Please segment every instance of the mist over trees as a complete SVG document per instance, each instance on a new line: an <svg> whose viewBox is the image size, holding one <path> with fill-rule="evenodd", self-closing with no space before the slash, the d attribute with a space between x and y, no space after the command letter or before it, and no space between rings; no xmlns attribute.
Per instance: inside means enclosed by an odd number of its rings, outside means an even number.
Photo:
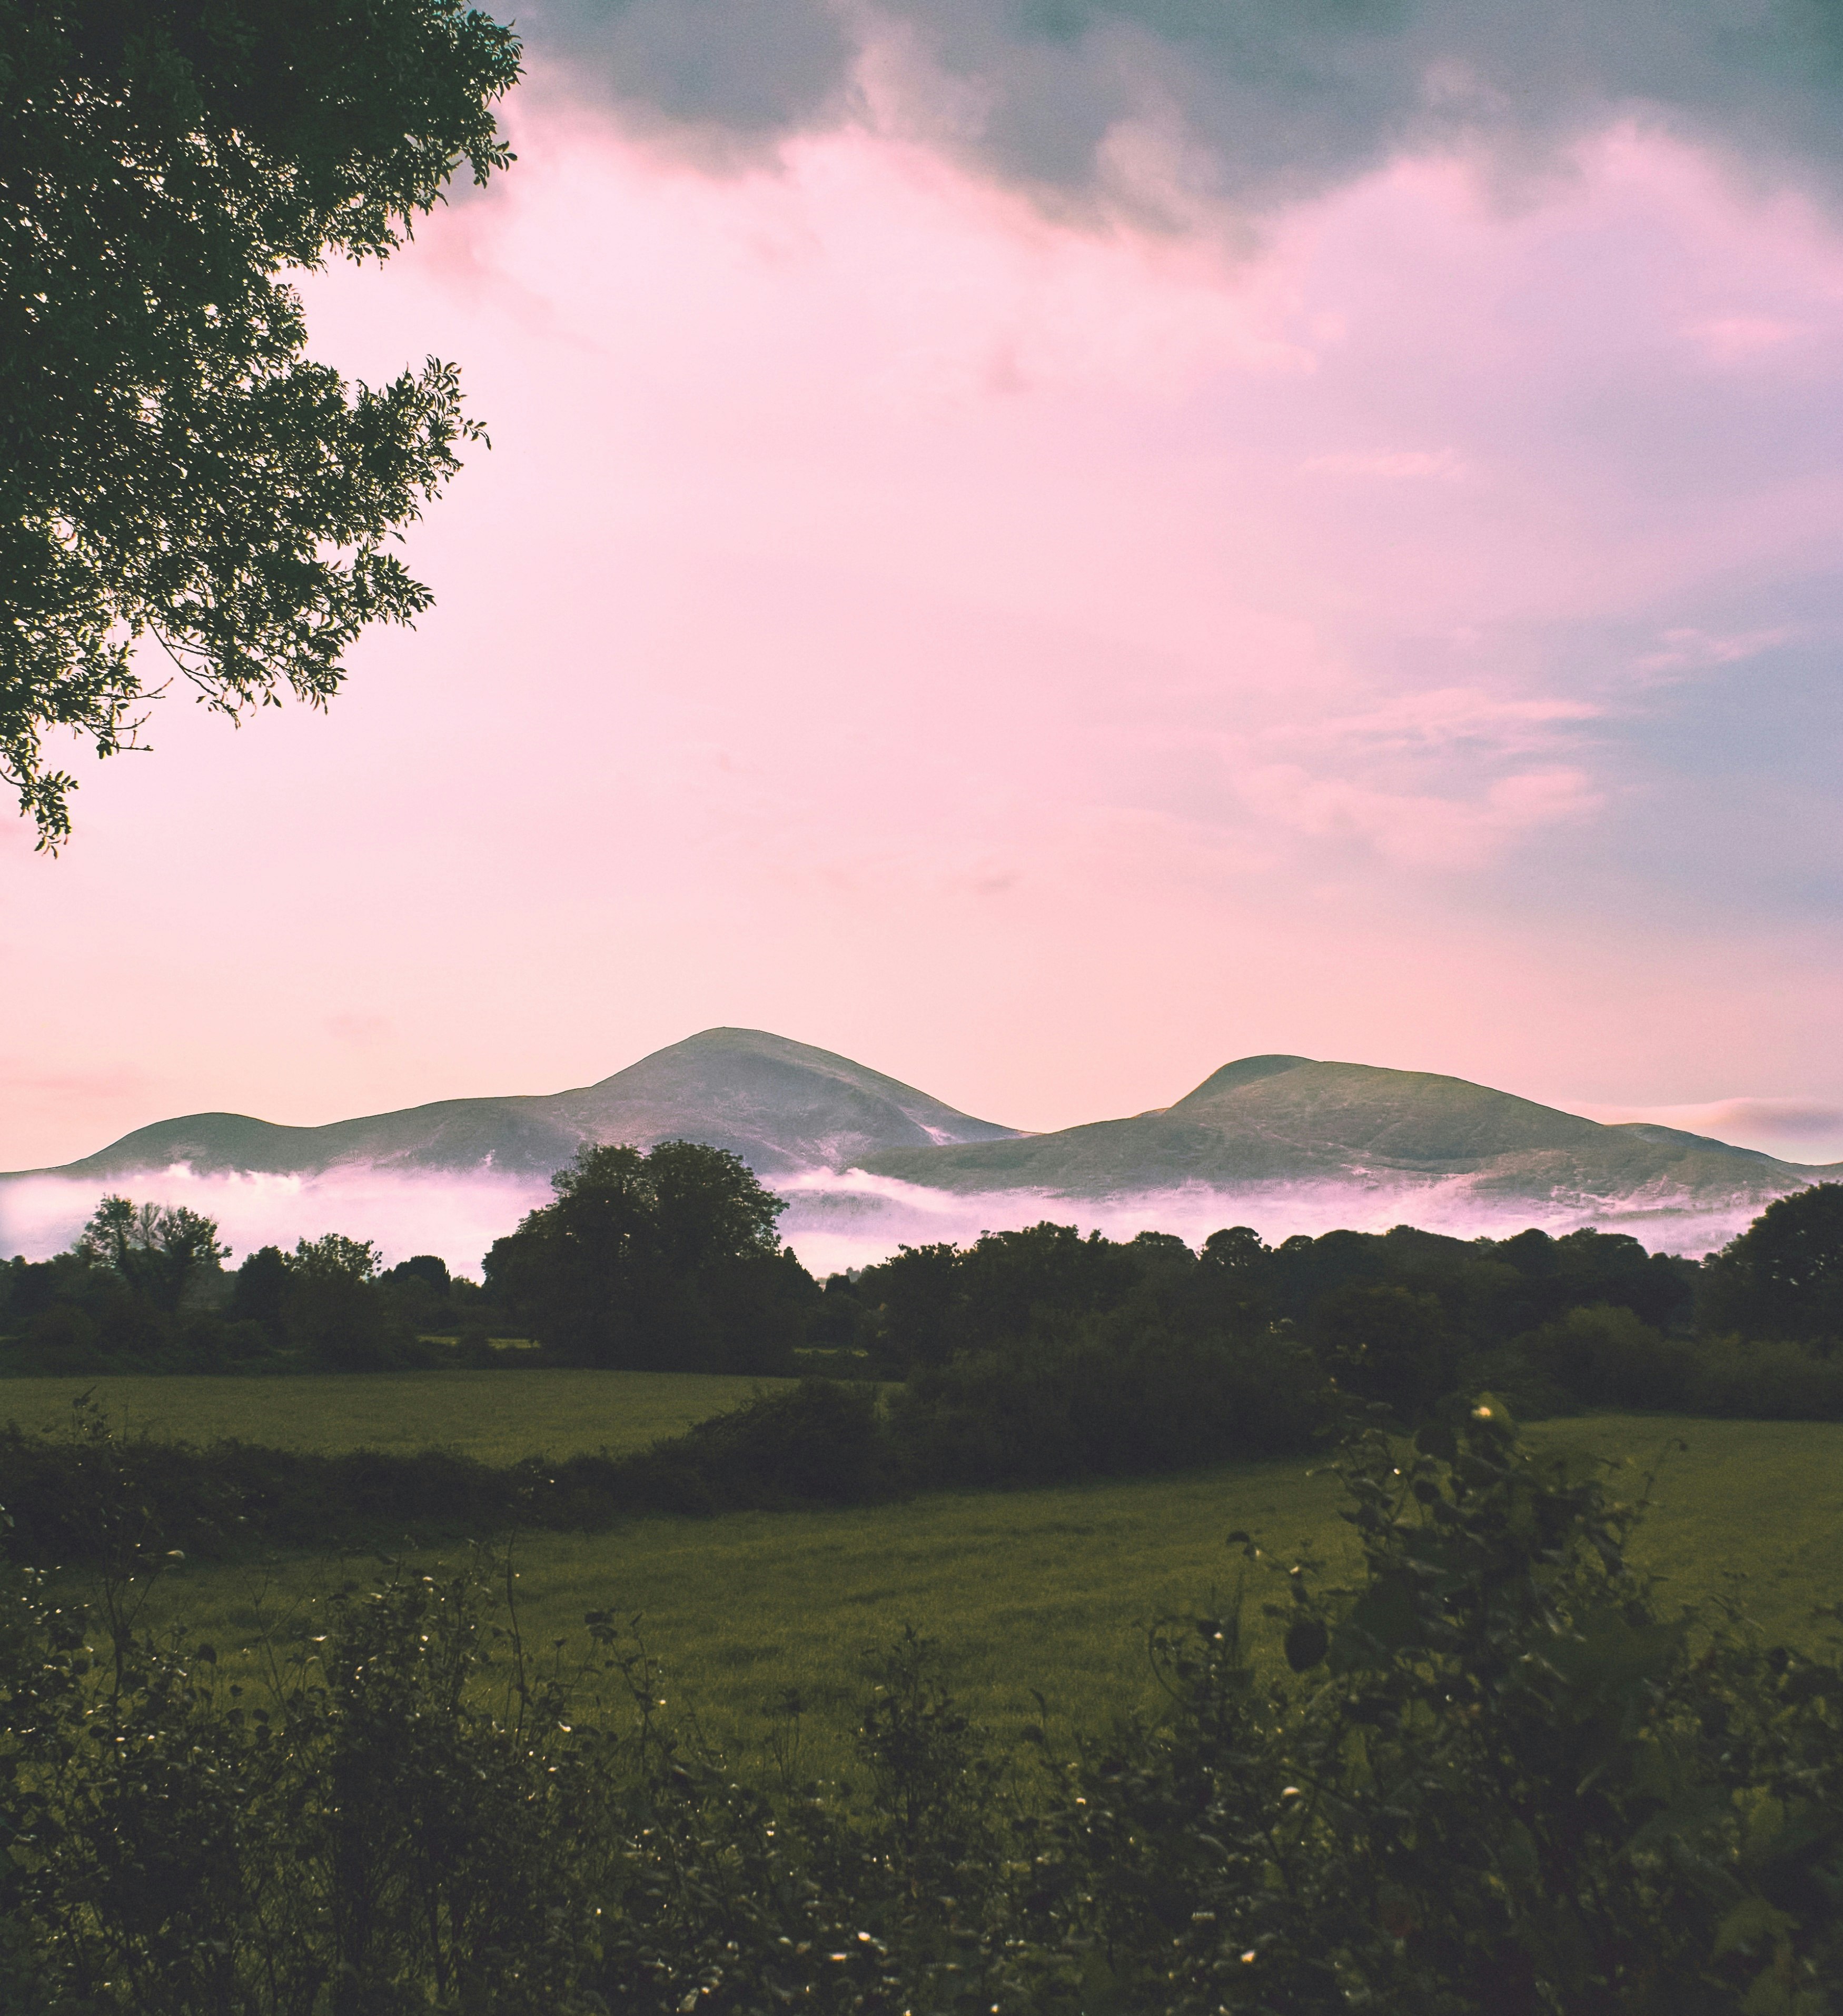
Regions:
<svg viewBox="0 0 1843 2016"><path fill-rule="evenodd" d="M1650 1252L1630 1236L1590 1230L1462 1240L1402 1226L1380 1235L1340 1230L1268 1244L1248 1226L1222 1228L1197 1248L1154 1230L1121 1241L1048 1222L955 1244L905 1247L878 1265L815 1281L777 1234L783 1205L732 1153L675 1140L653 1147L588 1147L553 1178L554 1199L491 1245L477 1283L425 1255L385 1268L375 1244L340 1233L251 1253L232 1272L213 1221L188 1209L106 1197L70 1251L45 1262L0 1263L0 1371L364 1372L460 1365L823 1375L905 1385L895 1412L936 1450L924 1468L970 1479L1093 1474L1205 1462L1224 1453L1301 1445L1324 1391L1381 1406L1405 1424L1426 1419L1454 1396L1490 1389L1530 1418L1596 1407L1843 1419L1843 1185L1821 1185L1780 1201L1705 1263Z"/></svg>

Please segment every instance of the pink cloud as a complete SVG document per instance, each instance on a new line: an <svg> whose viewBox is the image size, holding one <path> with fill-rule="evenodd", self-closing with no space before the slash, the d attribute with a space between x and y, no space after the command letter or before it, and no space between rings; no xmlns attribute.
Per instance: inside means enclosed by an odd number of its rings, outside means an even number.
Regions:
<svg viewBox="0 0 1843 2016"><path fill-rule="evenodd" d="M1729 635L1712 635L1691 625L1666 630L1658 641L1658 648L1642 655L1635 662L1637 671L1653 679L1683 676L1748 661L1787 641L1794 633L1784 626Z"/></svg>
<svg viewBox="0 0 1843 2016"><path fill-rule="evenodd" d="M1610 1123L1648 1122L1700 1134L1773 1154L1798 1164L1822 1164L1843 1159L1843 1101L1830 1099L1764 1096L1737 1096L1701 1102L1645 1107L1611 1105L1576 1107L1584 1116Z"/></svg>
<svg viewBox="0 0 1843 2016"><path fill-rule="evenodd" d="M1791 617L1708 614L1709 583L1760 596L1832 566L1843 530L1843 473L1809 452L1843 388L1843 246L1811 205L1741 191L1690 147L1630 128L1582 150L1573 175L1513 206L1453 157L1404 160L1273 218L1260 243L1143 133L1134 175L1190 203L1184 230L1054 217L955 167L925 142L843 129L724 177L664 160L586 113L531 100L503 188L456 201L387 270L311 277L308 315L322 353L375 380L429 351L458 358L493 439L408 547L439 599L416 633L368 639L329 715L271 715L240 734L168 703L152 758L85 773L78 844L60 862L0 856L0 959L35 977L15 1046L46 1073L132 1069L117 1093L9 1110L0 1163L61 1161L165 1113L222 1107L304 1122L448 1096L581 1084L704 1025L744 1022L837 1048L1015 1125L1056 1125L1168 1101L1231 1055L1271 1048L1456 1071L1518 1089L1661 1100L1702 1081L1713 1051L1745 1082L1830 1084L1840 975L1833 944L1808 917L1733 913L1683 923L1687 869L1645 866L1607 837L1635 787L1622 766L1679 669L1719 669L1800 634ZM1749 316L1810 333L1756 348L1741 429L1697 330Z"/></svg>

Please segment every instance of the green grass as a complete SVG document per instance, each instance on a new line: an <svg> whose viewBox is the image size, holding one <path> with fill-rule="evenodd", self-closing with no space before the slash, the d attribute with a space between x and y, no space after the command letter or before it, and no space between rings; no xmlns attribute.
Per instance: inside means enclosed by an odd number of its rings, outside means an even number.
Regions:
<svg viewBox="0 0 1843 2016"><path fill-rule="evenodd" d="M527 1640L582 1647L584 1613L600 1608L640 1618L641 1634L668 1672L665 1694L679 1708L693 1708L715 1742L742 1761L756 1758L772 1705L790 1688L802 1694L832 1766L858 1687L858 1654L911 1625L948 1649L957 1687L984 1717L1005 1724L1037 1719L1031 1687L1048 1697L1054 1723L1103 1723L1114 1705L1148 1697L1143 1627L1160 1613L1194 1605L1232 1583L1239 1562L1223 1543L1231 1527L1259 1525L1280 1546L1301 1535L1350 1561L1344 1530L1331 1518L1334 1484L1288 1463L1208 1475L1007 1493L943 1494L875 1508L787 1514L743 1514L712 1521L650 1519L605 1535L521 1536L515 1557ZM167 1580L157 1607L234 1658L250 1643L261 1604L276 1614L307 1596L375 1570L374 1563L289 1563L268 1581L246 1568L186 1568Z"/></svg>
<svg viewBox="0 0 1843 2016"><path fill-rule="evenodd" d="M1049 1699L1052 1733L1103 1726L1117 1706L1156 1705L1144 1650L1145 1627L1161 1614L1206 1604L1232 1588L1240 1564L1225 1534L1246 1527L1283 1565L1305 1551L1323 1561L1330 1582L1350 1575L1356 1558L1332 1478L1294 1461L1247 1466L1212 1474L1010 1493L939 1495L869 1510L733 1516L714 1521L649 1520L600 1535L530 1535L518 1543L517 1564L527 1638L581 1646L583 1613L594 1608L640 1616L644 1637L668 1669L667 1698L695 1711L713 1741L745 1767L758 1763L772 1702L797 1689L810 1708L812 1768L837 1769L857 1686L857 1654L910 1624L947 1648L959 1690L980 1716L1002 1728L1038 1718L1032 1688ZM1528 1431L1539 1447L1577 1445L1633 1463L1621 1488L1634 1496L1654 1468L1654 1507L1636 1543L1638 1560L1661 1577L1667 1607L1736 1590L1772 1637L1810 1637L1812 1606L1843 1599L1843 1426L1608 1417L1541 1424ZM276 1612L374 1564L289 1563L264 1579L247 1568L187 1568L169 1579L157 1605L233 1658L251 1640L261 1607ZM1280 1593L1254 1578L1254 1604ZM1272 1626L1256 1619L1270 1658Z"/></svg>
<svg viewBox="0 0 1843 2016"><path fill-rule="evenodd" d="M71 1400L88 1391L107 1410L117 1434L205 1442L224 1438L302 1451L334 1452L361 1447L401 1452L439 1445L499 1464L537 1453L552 1456L639 1449L708 1416L740 1406L756 1388L786 1382L684 1373L454 1370L409 1373L264 1378L186 1377L15 1378L0 1381L0 1418L31 1431L67 1420Z"/></svg>

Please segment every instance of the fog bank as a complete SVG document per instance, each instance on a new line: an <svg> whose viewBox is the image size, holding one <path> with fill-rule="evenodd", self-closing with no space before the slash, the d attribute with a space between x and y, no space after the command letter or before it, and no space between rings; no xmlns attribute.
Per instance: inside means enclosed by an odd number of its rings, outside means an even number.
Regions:
<svg viewBox="0 0 1843 2016"><path fill-rule="evenodd" d="M1402 1222L1460 1237L1505 1235L1535 1224L1557 1235L1586 1226L1633 1235L1650 1249L1700 1257L1743 1230L1760 1206L1667 1195L1614 1201L1557 1198L1542 1204L1495 1196L1468 1177L1266 1186L1230 1190L1191 1185L1091 1200L1026 1189L966 1195L928 1189L858 1172L815 1171L770 1184L788 1203L780 1229L803 1262L817 1276L876 1262L904 1244L969 1243L984 1231L1014 1229L1047 1219L1122 1239L1147 1229L1175 1233L1194 1247L1224 1225L1249 1224L1269 1242L1341 1228L1377 1233ZM259 1174L201 1175L180 1165L106 1184L33 1176L0 1184L0 1255L41 1259L67 1248L105 1191L120 1189L139 1201L188 1205L217 1219L236 1265L254 1248L338 1232L376 1242L387 1265L417 1253L437 1253L455 1272L477 1277L487 1247L551 1195L542 1179L423 1175L355 1167L308 1179Z"/></svg>
<svg viewBox="0 0 1843 2016"><path fill-rule="evenodd" d="M25 1176L0 1185L0 1254L40 1260L69 1247L103 1193L121 1191L139 1201L189 1206L216 1219L236 1266L250 1251L270 1244L290 1250L298 1240L335 1231L376 1243L387 1265L421 1252L439 1255L453 1271L478 1277L483 1255L495 1239L513 1229L523 1214L550 1199L549 1183L542 1179L406 1174L359 1166L306 1178L261 1173L199 1174L182 1165L105 1182L75 1182L53 1176Z"/></svg>

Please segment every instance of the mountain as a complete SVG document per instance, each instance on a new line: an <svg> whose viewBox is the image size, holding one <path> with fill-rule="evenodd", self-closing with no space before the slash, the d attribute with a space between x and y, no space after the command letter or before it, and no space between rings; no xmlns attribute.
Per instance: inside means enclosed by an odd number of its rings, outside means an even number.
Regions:
<svg viewBox="0 0 1843 2016"><path fill-rule="evenodd" d="M974 1118L848 1059L759 1031L715 1028L661 1050L591 1086L546 1096L452 1100L310 1129L282 1127L242 1115L200 1114L139 1129L92 1157L39 1174L102 1186L185 1166L199 1179L244 1172L290 1177L491 1175L531 1189L587 1143L689 1138L733 1150L792 1201L783 1230L805 1242L837 1237L879 1250L1046 1216L1204 1229L1235 1217L1267 1229L1409 1222L1468 1233L1532 1223L1619 1226L1684 1249L1720 1243L1779 1195L1843 1174L1843 1165L1807 1168L1683 1131L1647 1124L1604 1125L1456 1078L1279 1054L1226 1064L1170 1107L1033 1136Z"/></svg>
<svg viewBox="0 0 1843 2016"><path fill-rule="evenodd" d="M32 1174L108 1181L183 1164L199 1175L243 1171L308 1177L354 1165L386 1171L546 1175L569 1161L583 1143L625 1142L646 1147L665 1139L687 1137L736 1152L764 1177L801 1170L849 1167L883 1150L1010 1139L1014 1130L969 1116L909 1086L834 1054L761 1031L718 1028L668 1047L592 1085L550 1095L455 1100L311 1128L286 1127L235 1114L197 1114L140 1129L82 1161Z"/></svg>
<svg viewBox="0 0 1843 2016"><path fill-rule="evenodd" d="M865 1161L869 1174L963 1194L1026 1190L1084 1201L1195 1186L1226 1193L1330 1185L1405 1191L1462 1189L1477 1205L1636 1213L1715 1208L1758 1210L1776 1197L1843 1171L1802 1167L1696 1135L1647 1124L1602 1125L1456 1078L1271 1054L1226 1064L1172 1107L1128 1118L982 1144L880 1151Z"/></svg>

